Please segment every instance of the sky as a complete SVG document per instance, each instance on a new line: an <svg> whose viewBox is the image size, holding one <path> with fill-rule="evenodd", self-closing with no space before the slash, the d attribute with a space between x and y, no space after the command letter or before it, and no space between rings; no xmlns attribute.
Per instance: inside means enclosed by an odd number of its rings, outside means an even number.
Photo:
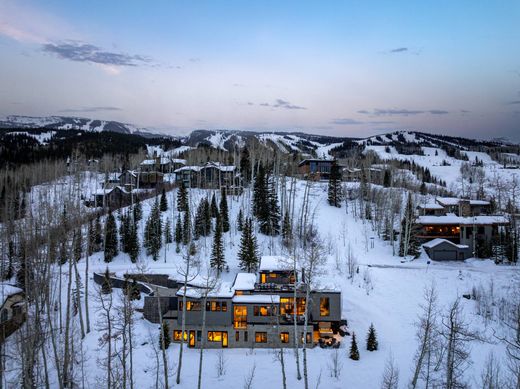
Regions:
<svg viewBox="0 0 520 389"><path fill-rule="evenodd" d="M401 129L408 129L475 138L505 137L520 142L520 0L384 1L198 1L0 0L0 115L74 116L121 121L174 134L183 134L195 129L272 130L300 131L338 136L365 136Z"/></svg>

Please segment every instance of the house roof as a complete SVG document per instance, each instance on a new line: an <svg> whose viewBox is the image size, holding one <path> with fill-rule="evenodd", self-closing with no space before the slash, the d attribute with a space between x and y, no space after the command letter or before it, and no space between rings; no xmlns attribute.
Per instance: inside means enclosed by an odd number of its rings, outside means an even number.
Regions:
<svg viewBox="0 0 520 389"><path fill-rule="evenodd" d="M278 304L280 301L280 295L260 294L255 295L237 295L232 298L233 303L250 304L255 304L253 303L262 304Z"/></svg>
<svg viewBox="0 0 520 389"><path fill-rule="evenodd" d="M462 199L454 197L437 197L436 200L439 204L441 204L445 206L454 206L458 205L463 201L469 201L466 199ZM490 203L489 201L481 200L469 200L470 205L489 205Z"/></svg>
<svg viewBox="0 0 520 389"><path fill-rule="evenodd" d="M0 283L0 306L3 306L8 298L14 295L18 294L23 293L23 290L15 286L5 283Z"/></svg>
<svg viewBox="0 0 520 389"><path fill-rule="evenodd" d="M507 218L503 216L498 215L488 216L486 215L470 217L463 217L457 216L453 214L446 214L448 215L436 216L421 216L417 217L417 223L424 225L463 225L467 226L476 225L491 225L506 224L509 222Z"/></svg>
<svg viewBox="0 0 520 389"><path fill-rule="evenodd" d="M290 257L284 256L262 256L260 262L259 271L290 271L294 269L294 265Z"/></svg>
<svg viewBox="0 0 520 389"><path fill-rule="evenodd" d="M234 296L234 291L230 282L221 282L213 289L208 292L207 296L214 298L230 298ZM204 287L196 288L198 287L186 287L186 297L193 298L197 299L203 297L205 289ZM184 289L182 286L176 293L177 296L183 296Z"/></svg>
<svg viewBox="0 0 520 389"><path fill-rule="evenodd" d="M460 249L466 249L470 247L466 245L456 244L448 240L440 238L436 238L423 244L423 247L430 248L436 247L437 246L443 243L447 243L451 245Z"/></svg>
<svg viewBox="0 0 520 389"><path fill-rule="evenodd" d="M235 278L233 285L233 289L236 290L254 290L255 285L256 281L256 275L253 273L238 273Z"/></svg>
<svg viewBox="0 0 520 389"><path fill-rule="evenodd" d="M298 166L301 166L307 163L314 162L322 162L331 163L335 161L332 159L305 159L301 161Z"/></svg>
<svg viewBox="0 0 520 389"><path fill-rule="evenodd" d="M437 210L441 210L445 208L441 205L437 203L428 203L426 204L420 204L416 207L420 209Z"/></svg>

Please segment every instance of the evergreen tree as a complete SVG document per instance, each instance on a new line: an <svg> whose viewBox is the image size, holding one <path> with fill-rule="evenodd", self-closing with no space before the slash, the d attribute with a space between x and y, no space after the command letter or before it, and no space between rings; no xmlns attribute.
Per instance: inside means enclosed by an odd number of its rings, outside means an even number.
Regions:
<svg viewBox="0 0 520 389"><path fill-rule="evenodd" d="M80 260L81 259L82 251L82 235L81 228L73 231L73 257L76 262Z"/></svg>
<svg viewBox="0 0 520 389"><path fill-rule="evenodd" d="M230 230L229 217L227 201L226 197L227 197L224 190L222 190L221 193L221 198L219 207L220 209L220 220L222 231L224 233L229 231Z"/></svg>
<svg viewBox="0 0 520 389"><path fill-rule="evenodd" d="M140 248L139 245L139 241L138 237L137 226L135 223L131 223L129 226L127 244L127 252L129 256L132 263L136 262L138 257Z"/></svg>
<svg viewBox="0 0 520 389"><path fill-rule="evenodd" d="M96 235L94 225L92 219L90 219L89 221L88 228L88 233L87 231L88 238L87 253L90 257L96 250Z"/></svg>
<svg viewBox="0 0 520 389"><path fill-rule="evenodd" d="M137 196L136 201L133 207L133 212L134 222L137 224L142 218L142 207L141 202L139 196L138 198Z"/></svg>
<svg viewBox="0 0 520 389"><path fill-rule="evenodd" d="M246 145L242 150L241 152L240 163L240 168L241 176L246 184L250 182L251 176L251 166L249 152L249 151Z"/></svg>
<svg viewBox="0 0 520 389"><path fill-rule="evenodd" d="M389 170L387 168L384 172L383 182L383 186L387 188L391 186L391 175Z"/></svg>
<svg viewBox="0 0 520 389"><path fill-rule="evenodd" d="M259 220L268 220L268 207L267 203L268 197L268 189L266 173L264 167L262 163L260 163L258 169L255 179L253 187L253 215Z"/></svg>
<svg viewBox="0 0 520 389"><path fill-rule="evenodd" d="M111 262L114 257L118 255L118 247L117 228L115 218L110 210L106 219L105 228L105 239L104 258L105 262Z"/></svg>
<svg viewBox="0 0 520 389"><path fill-rule="evenodd" d="M222 227L220 222L218 222L215 229L214 238L211 257L210 262L211 267L217 270L217 274L220 274L225 267L226 263L224 255L224 251L222 235Z"/></svg>
<svg viewBox="0 0 520 389"><path fill-rule="evenodd" d="M177 197L177 208L179 212L186 212L188 209L188 195L187 190L183 182L181 182L181 183L178 190Z"/></svg>
<svg viewBox="0 0 520 389"><path fill-rule="evenodd" d="M249 272L254 271L257 269L259 261L259 257L256 239L254 235L251 218L246 218L245 220L244 227L242 231L240 247L238 255L239 265L242 270Z"/></svg>
<svg viewBox="0 0 520 389"><path fill-rule="evenodd" d="M175 241L178 247L182 241L183 237L182 224L180 214L178 214L175 230Z"/></svg>
<svg viewBox="0 0 520 389"><path fill-rule="evenodd" d="M288 246L290 242L292 235L292 228L290 220L289 212L287 210L284 215L282 226L282 240L285 246Z"/></svg>
<svg viewBox="0 0 520 389"><path fill-rule="evenodd" d="M368 220L372 220L372 215L370 202L367 202L365 208L365 219Z"/></svg>
<svg viewBox="0 0 520 389"><path fill-rule="evenodd" d="M392 226L388 217L385 217L384 222L383 237L382 235L383 240L388 241L390 241L392 238L393 240L393 230Z"/></svg>
<svg viewBox="0 0 520 389"><path fill-rule="evenodd" d="M211 234L212 228L212 221L211 206L209 201L207 197L204 200L204 205L203 209L204 213L203 214L204 226L204 230L205 236L209 236Z"/></svg>
<svg viewBox="0 0 520 389"><path fill-rule="evenodd" d="M401 225L399 255L403 257L411 254L414 258L418 258L420 254L420 243L417 236L418 232L418 227L416 223L416 220L413 202L412 200L411 193L409 194L406 207L404 216Z"/></svg>
<svg viewBox="0 0 520 389"><path fill-rule="evenodd" d="M376 336L376 332L372 322L369 328L369 330L367 336L367 345L366 347L368 351L376 351L378 348L378 342Z"/></svg>
<svg viewBox="0 0 520 389"><path fill-rule="evenodd" d="M218 216L219 212L216 201L215 193L213 193L211 201L211 210L210 208L211 216L212 218L216 218Z"/></svg>
<svg viewBox="0 0 520 389"><path fill-rule="evenodd" d="M269 196L268 201L268 209L269 219L268 223L267 234L274 236L279 235L280 231L280 221L281 217L280 212L280 208L278 204L278 197L276 189L274 177L271 177L268 181L269 184L268 189Z"/></svg>
<svg viewBox="0 0 520 389"><path fill-rule="evenodd" d="M140 300L141 296L139 288L137 283L135 279L132 279L132 283L128 285L128 288L127 295L130 300Z"/></svg>
<svg viewBox="0 0 520 389"><path fill-rule="evenodd" d="M188 245L188 244L191 240L191 225L190 216L189 205L188 207L184 214L183 225L182 229L183 233L183 237L182 240L184 245Z"/></svg>
<svg viewBox="0 0 520 389"><path fill-rule="evenodd" d="M157 261L162 244L162 224L159 206L157 199L153 206L148 219L146 223L145 230L145 236L144 245L147 251L147 254L152 256L154 261Z"/></svg>
<svg viewBox="0 0 520 389"><path fill-rule="evenodd" d="M95 246L94 244L95 249L94 250L95 252L100 251L103 245L103 234L100 217L99 214L98 214L95 220L95 240L94 238Z"/></svg>
<svg viewBox="0 0 520 389"><path fill-rule="evenodd" d="M336 207L341 207L342 196L341 179L341 175L340 168L336 161L332 161L331 170L329 175L328 190L328 201L329 205Z"/></svg>
<svg viewBox="0 0 520 389"><path fill-rule="evenodd" d="M67 262L68 254L68 239L65 233L65 236L61 239L60 243L59 256L59 264L62 265L66 263Z"/></svg>
<svg viewBox="0 0 520 389"><path fill-rule="evenodd" d="M169 244L173 242L173 238L172 231L171 222L169 218L168 218L165 225L165 229L164 233L165 235L165 244Z"/></svg>
<svg viewBox="0 0 520 389"><path fill-rule="evenodd" d="M103 282L101 286L101 292L104 294L108 294L112 292L112 283L110 277L110 273L108 268L107 266L105 273L104 272Z"/></svg>
<svg viewBox="0 0 520 389"><path fill-rule="evenodd" d="M161 328L160 335L159 345L161 350L163 349L163 340L164 342L164 348L167 349L169 348L171 341L169 327L166 321L163 320Z"/></svg>
<svg viewBox="0 0 520 389"><path fill-rule="evenodd" d="M355 333L353 333L352 336L350 351L349 355L350 359L358 361L360 358L358 347L356 341Z"/></svg>
<svg viewBox="0 0 520 389"><path fill-rule="evenodd" d="M128 213L125 213L120 216L120 226L119 230L120 238L120 247L122 252L127 253L128 253L129 228L130 226L130 217Z"/></svg>
<svg viewBox="0 0 520 389"><path fill-rule="evenodd" d="M243 217L242 209L240 209L238 214L237 221L237 229L239 232L242 231L243 227L243 222L244 224Z"/></svg>
<svg viewBox="0 0 520 389"><path fill-rule="evenodd" d="M167 211L168 209L168 203L166 195L165 188L163 187L161 196L160 201L160 211L163 212Z"/></svg>

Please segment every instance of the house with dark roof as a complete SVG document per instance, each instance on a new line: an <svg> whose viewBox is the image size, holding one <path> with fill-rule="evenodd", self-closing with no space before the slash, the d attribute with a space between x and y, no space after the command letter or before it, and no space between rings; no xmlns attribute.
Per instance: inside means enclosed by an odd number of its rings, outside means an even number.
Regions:
<svg viewBox="0 0 520 389"><path fill-rule="evenodd" d="M4 342L6 338L19 329L26 319L25 295L22 289L6 283L0 283L0 343Z"/></svg>

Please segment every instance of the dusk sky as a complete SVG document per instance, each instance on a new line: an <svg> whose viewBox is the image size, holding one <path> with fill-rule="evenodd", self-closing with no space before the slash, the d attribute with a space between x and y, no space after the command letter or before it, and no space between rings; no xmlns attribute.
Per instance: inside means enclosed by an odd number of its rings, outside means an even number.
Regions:
<svg viewBox="0 0 520 389"><path fill-rule="evenodd" d="M520 141L520 0L460 1L199 1L20 1L0 0L0 115L60 115L116 120L179 134L196 129L230 129L299 131L340 136L365 136L397 129L412 129L460 136L484 138L505 137Z"/></svg>

